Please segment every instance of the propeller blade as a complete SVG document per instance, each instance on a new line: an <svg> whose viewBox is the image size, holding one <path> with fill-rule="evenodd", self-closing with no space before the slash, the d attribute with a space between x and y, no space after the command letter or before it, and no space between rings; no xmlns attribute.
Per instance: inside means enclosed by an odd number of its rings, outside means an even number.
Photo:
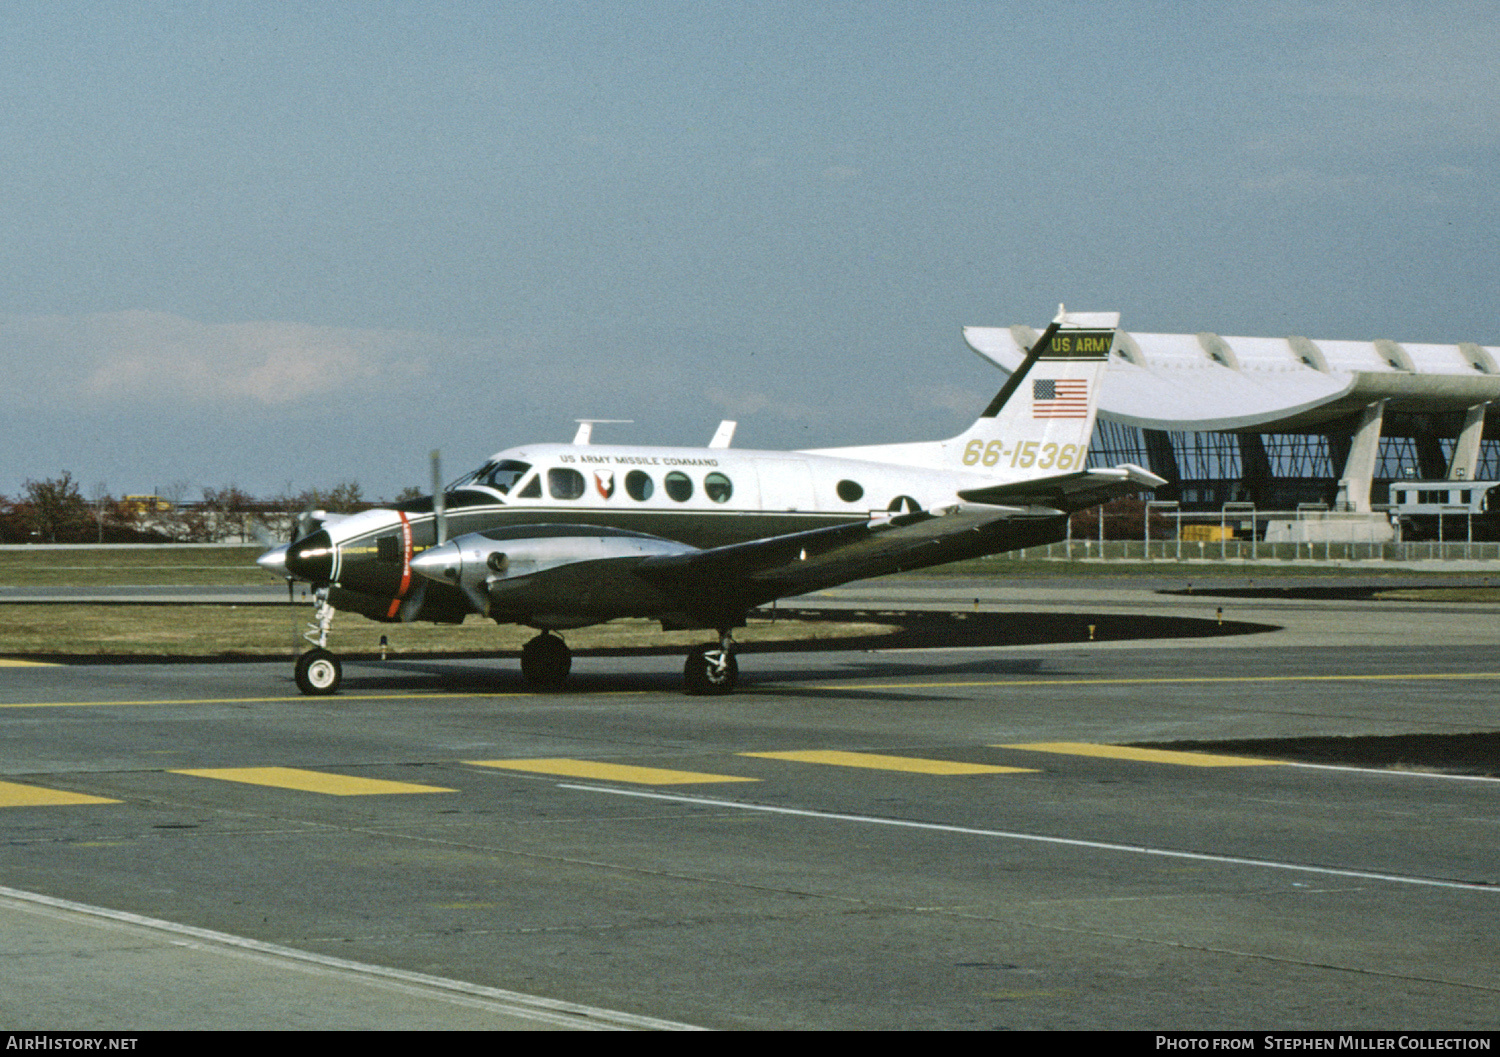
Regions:
<svg viewBox="0 0 1500 1057"><path fill-rule="evenodd" d="M433 509L435 517L436 544L441 545L447 541L446 514L446 499L441 474L440 450L435 449L430 453L433 487Z"/></svg>
<svg viewBox="0 0 1500 1057"><path fill-rule="evenodd" d="M282 541L277 539L265 522L257 517L248 520L247 527L254 538L259 545L268 549L278 546Z"/></svg>
<svg viewBox="0 0 1500 1057"><path fill-rule="evenodd" d="M426 581L419 580L413 587L411 591L401 603L398 612L399 619L404 623L409 623L415 620L417 613L421 610L425 597Z"/></svg>
<svg viewBox="0 0 1500 1057"><path fill-rule="evenodd" d="M315 508L311 504L297 516L295 521L294 540L300 539L314 531L316 519L313 515Z"/></svg>

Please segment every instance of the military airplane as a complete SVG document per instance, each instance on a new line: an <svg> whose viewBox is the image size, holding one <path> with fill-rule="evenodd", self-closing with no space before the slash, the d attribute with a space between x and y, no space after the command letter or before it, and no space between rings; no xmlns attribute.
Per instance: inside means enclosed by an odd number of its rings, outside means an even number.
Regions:
<svg viewBox="0 0 1500 1057"><path fill-rule="evenodd" d="M756 451L731 448L734 423L724 422L707 448L593 445L591 422L583 422L571 444L535 444L505 450L443 489L434 470L433 495L351 515L314 514L300 522L295 539L264 552L257 564L281 576L313 585L316 609L306 637L312 645L295 663L295 681L303 694L333 694L341 684L341 664L326 644L335 610L351 611L381 622L461 623L470 613L539 630L522 650L521 671L528 684L549 690L565 683L572 655L558 632L631 616L658 620L663 629L706 629L718 637L688 654L683 675L689 693L728 693L739 678L732 634L751 610L776 600L860 579L1061 540L1069 513L1166 482L1141 467L1085 468L1100 385L1118 325L1118 313L1069 313L1061 308L1052 323L1031 343L1027 354L970 428L948 440L798 451Z"/></svg>

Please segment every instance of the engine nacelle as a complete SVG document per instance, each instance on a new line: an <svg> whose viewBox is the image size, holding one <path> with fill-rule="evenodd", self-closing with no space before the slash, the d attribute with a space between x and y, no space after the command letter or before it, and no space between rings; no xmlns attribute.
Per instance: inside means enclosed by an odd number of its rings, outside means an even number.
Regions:
<svg viewBox="0 0 1500 1057"><path fill-rule="evenodd" d="M660 604L659 590L631 574L631 569L645 558L696 553L697 548L649 535L597 526L547 525L539 535L537 526L522 526L463 535L412 557L411 570L431 580L459 587L479 612L497 618L557 627L596 622L595 607L619 609L637 595L644 611ZM577 575L585 564L589 568L586 576Z"/></svg>

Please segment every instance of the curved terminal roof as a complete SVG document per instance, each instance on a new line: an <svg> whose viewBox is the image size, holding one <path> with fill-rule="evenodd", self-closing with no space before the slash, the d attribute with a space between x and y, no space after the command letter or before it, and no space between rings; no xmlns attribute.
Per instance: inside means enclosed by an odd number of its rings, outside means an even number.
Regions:
<svg viewBox="0 0 1500 1057"><path fill-rule="evenodd" d="M1100 416L1133 426L1172 431L1300 432L1354 413L1375 402L1387 400L1387 410L1432 413L1458 411L1500 399L1500 346L1458 345L1221 336L1214 334L1136 334L1118 331L1100 396ZM972 349L1009 373L1015 370L1040 334L1026 325L1005 328L965 327L963 336Z"/></svg>

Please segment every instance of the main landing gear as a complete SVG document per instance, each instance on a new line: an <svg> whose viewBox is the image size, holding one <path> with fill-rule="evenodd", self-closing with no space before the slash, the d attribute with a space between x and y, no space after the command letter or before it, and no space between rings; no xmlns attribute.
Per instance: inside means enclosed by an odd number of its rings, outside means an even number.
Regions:
<svg viewBox="0 0 1500 1057"><path fill-rule="evenodd" d="M543 632L522 646L521 671L526 682L537 689L552 690L561 688L571 670L571 652L562 639L548 632Z"/></svg>
<svg viewBox="0 0 1500 1057"><path fill-rule="evenodd" d="M735 688L738 678L738 666L733 650L734 644L727 630L721 634L719 644L707 644L694 648L687 657L684 669L684 683L687 693L697 695L720 695L729 693ZM521 670L526 683L539 690L557 690L563 686L571 669L571 651L560 638L549 632L543 632L525 644L521 657Z"/></svg>
<svg viewBox="0 0 1500 1057"><path fill-rule="evenodd" d="M315 604L314 617L303 637L316 647L304 653L297 659L294 670L294 678L299 690L305 695L320 696L332 695L338 690L342 677L341 665L337 657L326 648L328 634L335 610L327 599L328 589L324 587L314 591Z"/></svg>
<svg viewBox="0 0 1500 1057"><path fill-rule="evenodd" d="M733 642L729 633L722 631L718 645L707 644L694 648L688 655L684 669L684 687L687 693L695 695L721 695L731 693L738 681L738 664L733 652Z"/></svg>

